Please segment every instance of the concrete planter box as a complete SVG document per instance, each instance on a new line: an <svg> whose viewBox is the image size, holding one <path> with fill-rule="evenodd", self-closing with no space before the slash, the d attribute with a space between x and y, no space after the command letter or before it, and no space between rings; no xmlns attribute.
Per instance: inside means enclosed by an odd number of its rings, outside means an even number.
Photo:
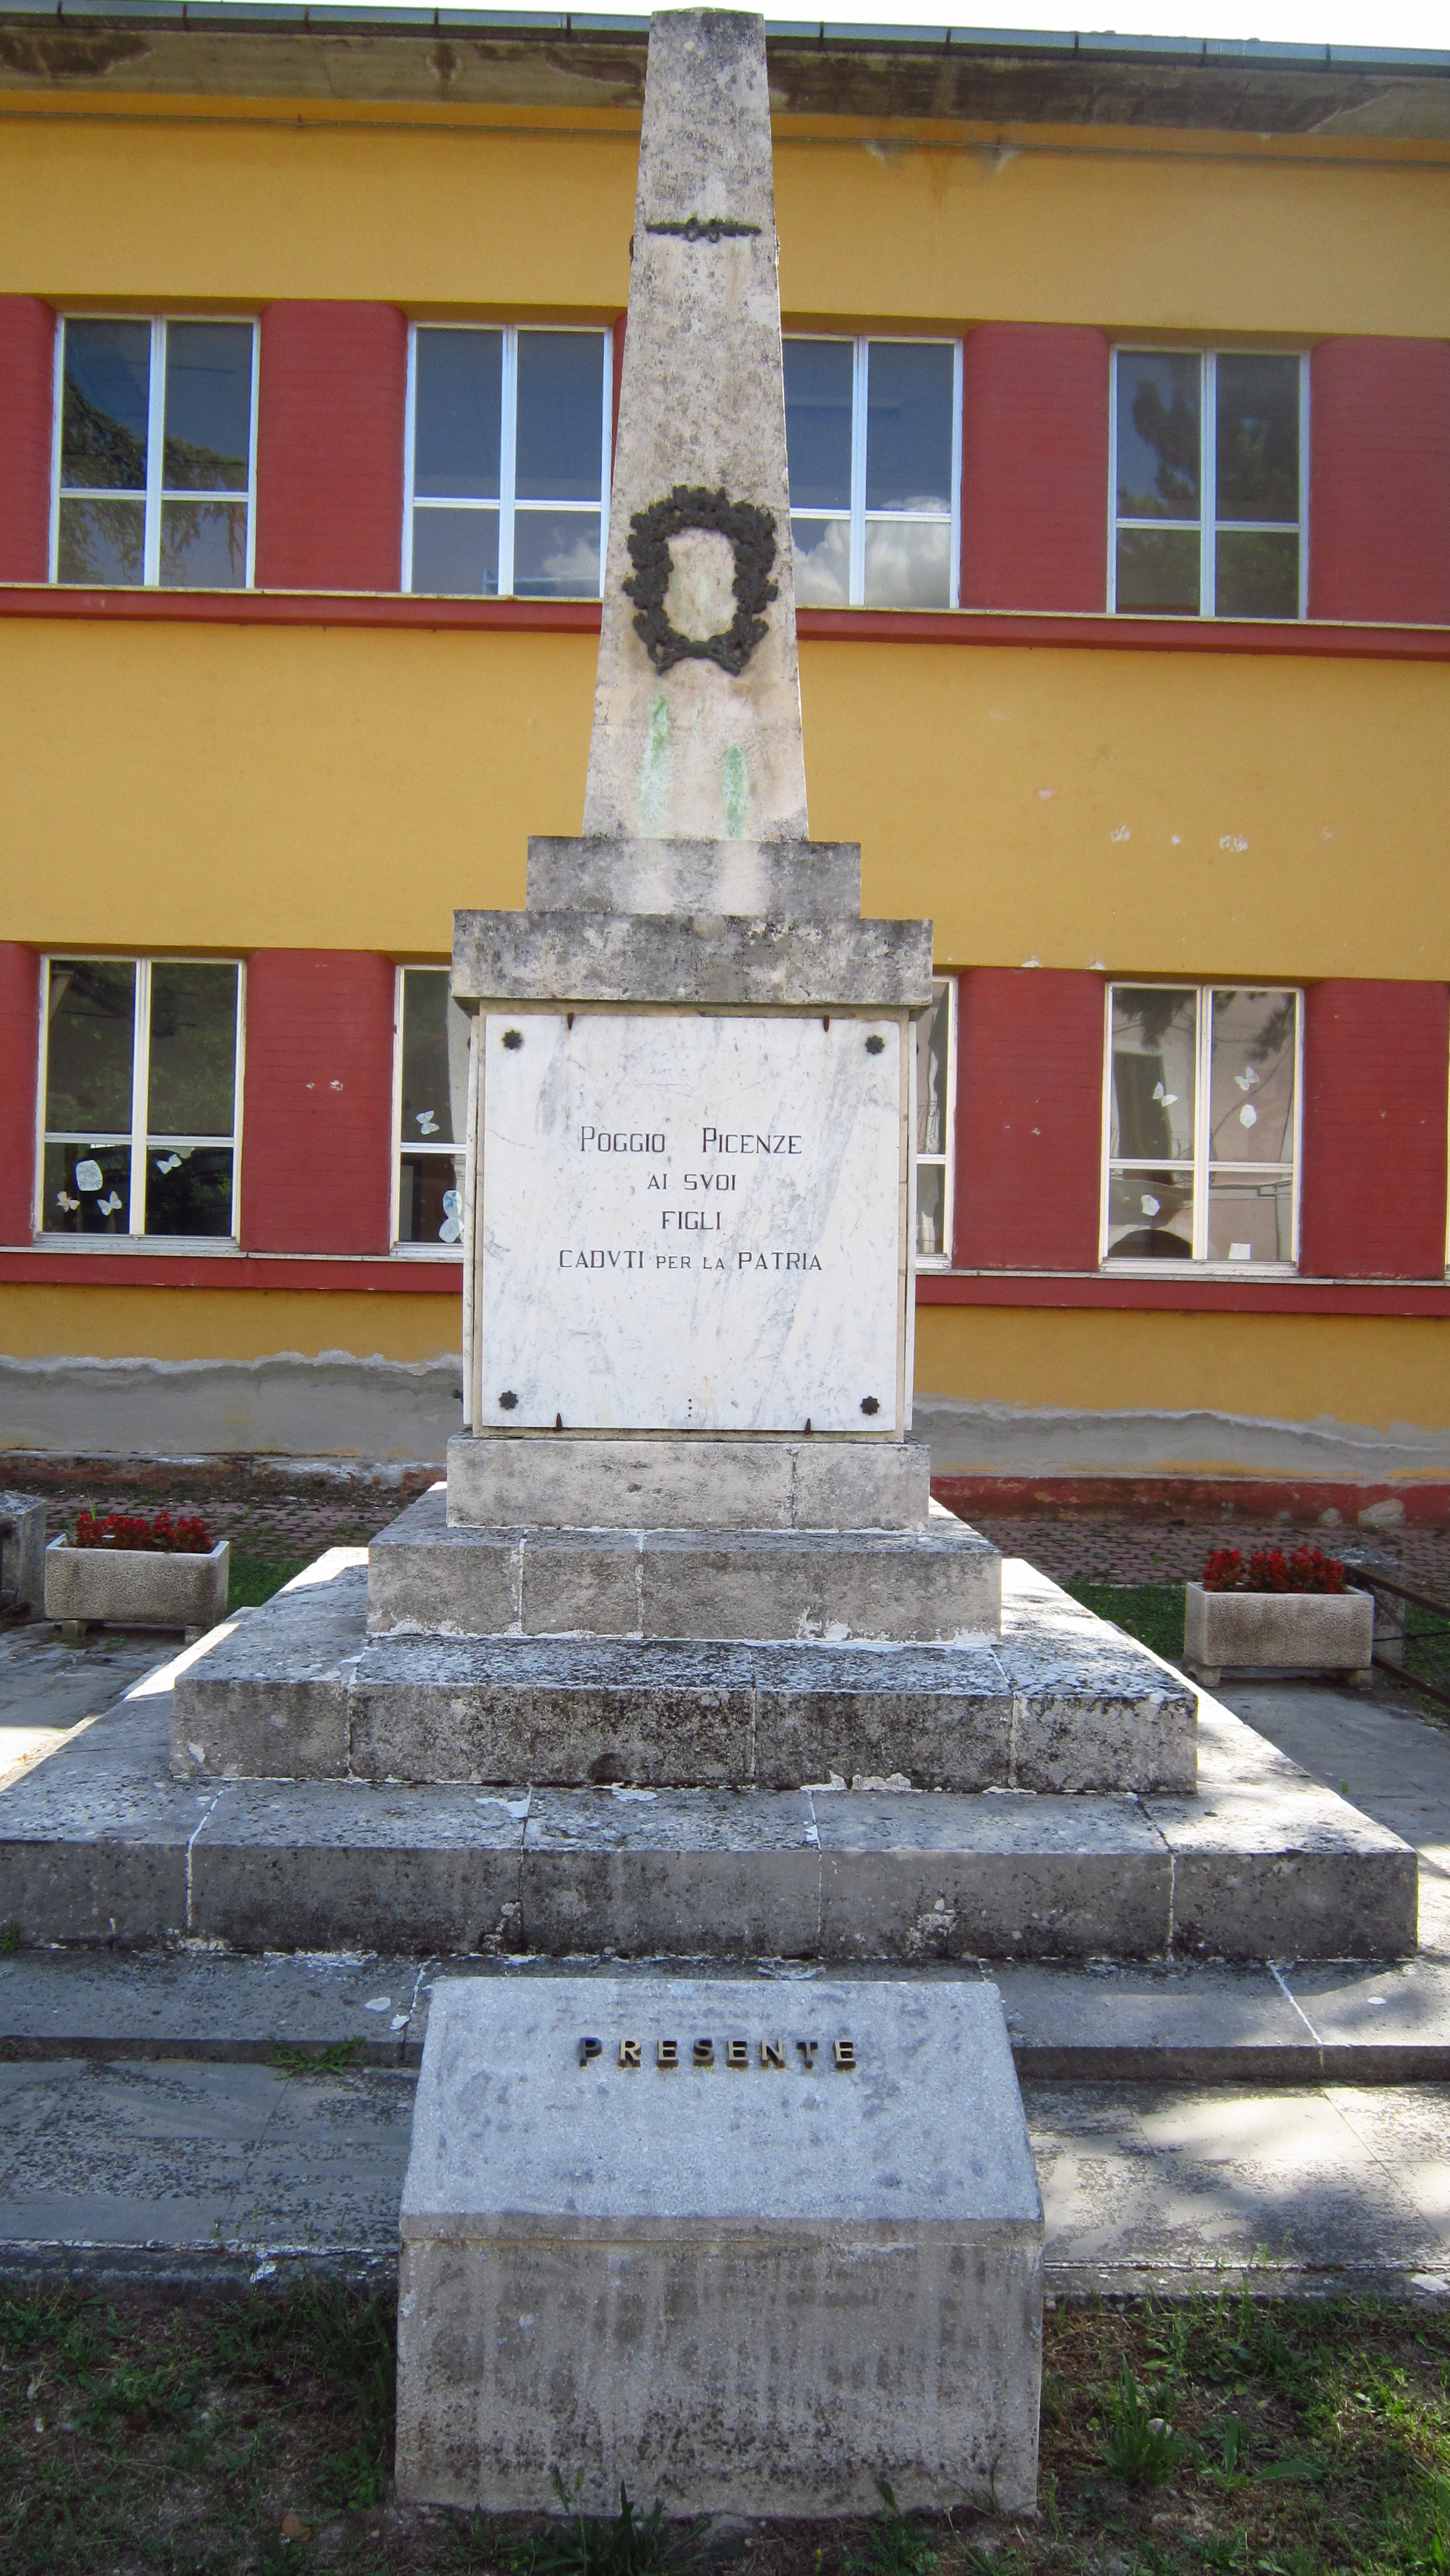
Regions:
<svg viewBox="0 0 1450 2576"><path fill-rule="evenodd" d="M76 1626L91 1624L178 1629L199 1634L219 1623L226 1614L229 1577L229 1542L221 1541L206 1555L73 1547L60 1537L45 1548L44 1612L48 1620Z"/></svg>
<svg viewBox="0 0 1450 2576"><path fill-rule="evenodd" d="M1371 1593L1354 1589L1342 1594L1217 1592L1191 1582L1186 1586L1184 1660L1200 1679L1212 1686L1224 1670L1263 1668L1349 1671L1358 1682L1368 1684L1373 1651L1374 1603Z"/></svg>

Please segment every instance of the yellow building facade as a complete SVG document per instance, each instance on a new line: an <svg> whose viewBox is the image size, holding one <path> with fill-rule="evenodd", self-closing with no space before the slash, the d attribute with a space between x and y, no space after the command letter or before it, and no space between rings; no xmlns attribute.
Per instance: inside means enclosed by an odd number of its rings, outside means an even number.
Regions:
<svg viewBox="0 0 1450 2576"><path fill-rule="evenodd" d="M1448 1500L1446 756L1450 711L1450 56L1395 65L1052 41L882 40L772 42L781 295L787 341L807 772L814 835L861 841L867 911L932 917L943 1002L933 1077L940 1188L919 1247L917 1398L943 1476L1046 1490L1112 1477L1244 1478L1428 1516ZM527 567L525 380L569 334L597 334L607 385L626 303L644 27L248 23L205 30L122 8L67 32L49 12L0 11L0 846L4 846L0 1366L12 1448L136 1446L190 1418L196 1446L438 1454L459 1342L459 1268L446 1239L406 1239L401 1211L426 1151L410 1129L405 1017L441 1048L442 981L454 907L521 904L527 835L579 830L599 613L579 575L423 581L425 356L501 370L505 481L449 505ZM173 994L233 994L231 1126L157 1111ZM188 353L225 349L252 406L244 454L176 435ZM171 1153L223 1162L204 1224L149 1177ZM902 416L917 347L942 350L940 421ZM203 523L227 528L235 578L216 580ZM168 963L236 968L234 986L167 978Z"/></svg>

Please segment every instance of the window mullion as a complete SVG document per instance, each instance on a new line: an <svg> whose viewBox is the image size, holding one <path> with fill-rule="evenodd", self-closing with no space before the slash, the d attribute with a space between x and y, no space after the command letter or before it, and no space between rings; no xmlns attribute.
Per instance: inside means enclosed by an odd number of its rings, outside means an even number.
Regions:
<svg viewBox="0 0 1450 2576"><path fill-rule="evenodd" d="M257 498L257 457L260 387L260 322L253 321L252 333L247 499L247 535L245 565L245 583L249 589L255 585Z"/></svg>
<svg viewBox="0 0 1450 2576"><path fill-rule="evenodd" d="M151 965L148 959L139 959L136 966L133 1041L133 1072L128 1232L134 1236L144 1235L147 1126L149 1111L149 1065Z"/></svg>
<svg viewBox="0 0 1450 2576"><path fill-rule="evenodd" d="M1202 362L1200 512L1200 614L1212 617L1216 612L1216 571L1217 497L1216 493L1217 419L1216 354L1207 351Z"/></svg>
<svg viewBox="0 0 1450 2576"><path fill-rule="evenodd" d="M865 588L865 512L869 378L869 341L863 337L854 342L853 362L849 603L853 606L863 605Z"/></svg>
<svg viewBox="0 0 1450 2576"><path fill-rule="evenodd" d="M1211 1135L1210 1075L1212 1035L1212 989L1202 986L1197 993L1196 1060L1196 1091L1194 1133L1194 1179L1193 1260L1202 1262L1207 1256L1209 1221L1209 1182Z"/></svg>
<svg viewBox="0 0 1450 2576"><path fill-rule="evenodd" d="M614 366L614 333L606 330L602 335L602 402L599 563L599 595L603 597L605 582L605 568L612 494L612 469Z"/></svg>
<svg viewBox="0 0 1450 2576"><path fill-rule="evenodd" d="M517 370L518 328L513 324L504 327L501 361L501 421L500 504L498 587L500 597L514 594Z"/></svg>
<svg viewBox="0 0 1450 2576"><path fill-rule="evenodd" d="M1299 570L1298 613L1301 619L1308 616L1310 512L1310 444L1311 371L1308 356L1300 357L1299 447ZM1297 1262L1297 1217L1296 1213L1295 1256Z"/></svg>
<svg viewBox="0 0 1450 2576"><path fill-rule="evenodd" d="M400 581L404 593L412 590L413 531L416 423L417 326L411 322L408 329L405 410L404 500Z"/></svg>
<svg viewBox="0 0 1450 2576"><path fill-rule="evenodd" d="M164 320L153 320L151 327L150 363L148 397L146 493L143 550L143 585L158 586L160 578L161 532L161 495L163 482L166 328Z"/></svg>

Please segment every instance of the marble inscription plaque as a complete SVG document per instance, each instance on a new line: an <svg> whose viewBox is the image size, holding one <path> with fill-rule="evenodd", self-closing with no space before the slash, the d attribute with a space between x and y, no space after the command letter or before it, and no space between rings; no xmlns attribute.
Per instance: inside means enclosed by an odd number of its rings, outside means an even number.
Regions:
<svg viewBox="0 0 1450 2576"><path fill-rule="evenodd" d="M895 1020L752 1018L563 1013L486 1016L482 1029L479 1427L641 1430L880 1432L898 1431L902 1284L903 1048Z"/></svg>

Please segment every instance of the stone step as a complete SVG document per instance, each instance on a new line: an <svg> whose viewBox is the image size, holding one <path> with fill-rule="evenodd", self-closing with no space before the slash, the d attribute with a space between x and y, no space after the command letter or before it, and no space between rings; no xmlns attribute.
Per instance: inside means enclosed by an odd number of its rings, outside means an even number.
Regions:
<svg viewBox="0 0 1450 2576"><path fill-rule="evenodd" d="M930 1516L930 1450L924 1442L887 1437L821 1438L531 1434L495 1430L458 1434L448 1443L447 1486L449 1521L474 1528L769 1530L924 1529Z"/></svg>
<svg viewBox="0 0 1450 2576"><path fill-rule="evenodd" d="M1390 1959L1414 1950L1418 1865L1412 1849L1315 1783L1212 1701L1203 1706L1198 1797L792 1791L502 1790L254 1780L177 1782L169 1773L166 1677L157 1674L0 1793L0 1915L27 1945L212 1943L247 1951L545 1954L927 1962L958 1959Z"/></svg>
<svg viewBox="0 0 1450 2576"><path fill-rule="evenodd" d="M1442 2083L1450 2079L1450 1959L1423 1954L1412 1960L1277 1965L1173 1959L1151 1963L927 1961L923 1977L989 1977L1001 1993L1018 2074L1037 2081L1272 2085ZM271 2064L285 2060L402 2069L419 2064L432 1996L459 1975L530 1979L552 1965L543 1955L439 1959L347 1953L247 1954L184 1945L143 1951L48 1948L0 1956L0 2062ZM757 1974L791 1984L814 1973L801 1962L755 1960ZM864 1981L899 1968L900 1962L859 1962L848 1972ZM584 1988L609 1962L586 1954L573 1962ZM697 1961L696 1976L738 1973L737 1961Z"/></svg>
<svg viewBox="0 0 1450 2576"><path fill-rule="evenodd" d="M1005 1595L1002 1637L954 1647L605 1641L530 1637L366 1637L365 1577L358 1567L278 1596L179 1676L174 1693L173 1764L179 1778L332 1778L379 1782L540 1783L784 1789L833 1778L900 1777L912 1787L972 1794L993 1788L1059 1792L1193 1790L1196 1694L1182 1678L1026 1567L1016 1567Z"/></svg>
<svg viewBox="0 0 1450 2576"><path fill-rule="evenodd" d="M449 1526L442 1485L419 1498L371 1542L368 1569L368 1630L374 1636L420 1633L448 1636L579 1636L635 1639L951 1643L997 1635L1001 1616L1000 1556L976 1531L943 1511L922 1530L873 1532L484 1529Z"/></svg>

